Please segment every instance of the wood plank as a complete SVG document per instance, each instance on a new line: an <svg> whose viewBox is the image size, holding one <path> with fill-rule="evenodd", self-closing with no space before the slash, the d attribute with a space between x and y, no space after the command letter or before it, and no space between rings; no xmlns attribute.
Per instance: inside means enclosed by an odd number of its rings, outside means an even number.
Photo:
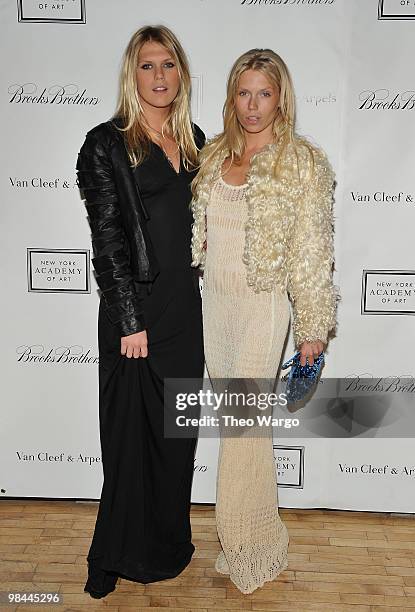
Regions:
<svg viewBox="0 0 415 612"><path fill-rule="evenodd" d="M213 566L220 548L217 535L214 505L192 505L191 517L193 540L196 550L189 566L176 579L144 584L120 578L115 591L102 600L93 600L83 589L87 575L87 556L98 509L97 502L79 503L68 501L26 500L0 500L0 527L1 591L28 592L60 592L64 598L62 609L77 612L104 610L111 612L166 612L230 612L262 610L294 612L387 612L415 610L415 522L408 517L396 517L381 513L323 510L280 509L281 518L286 524L290 534L289 567L275 579L248 595L241 593L226 575L218 574ZM27 605L7 606L7 610L27 610ZM51 606L36 606L36 610L50 612Z"/></svg>

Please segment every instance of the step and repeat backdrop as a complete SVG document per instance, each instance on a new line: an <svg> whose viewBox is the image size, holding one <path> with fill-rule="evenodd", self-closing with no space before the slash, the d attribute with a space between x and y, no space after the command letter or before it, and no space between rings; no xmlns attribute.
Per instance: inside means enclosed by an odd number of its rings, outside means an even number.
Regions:
<svg viewBox="0 0 415 612"><path fill-rule="evenodd" d="M341 289L338 332L328 349L325 377L373 378L379 384L393 378L397 397L404 397L407 406L415 406L414 366L415 262L413 244L415 208L415 87L413 69L415 46L415 0L112 0L0 1L0 19L2 35L1 106L2 125L1 178L1 277L2 281L0 497L21 497L99 499L102 484L97 397L98 356L97 343L98 292L91 267L90 232L75 176L76 157L87 131L114 113L121 56L132 33L144 24L166 24L177 34L190 58L193 84L193 117L209 137L220 131L227 73L236 57L252 47L271 47L285 59L293 75L298 107L298 131L326 149L336 173L335 219L336 283ZM338 409L329 416L345 435L274 438L274 447L280 507L317 507L413 513L415 506L415 466L411 428L400 427L394 402L388 402L368 420L359 419L359 410ZM199 439L192 502L215 502L218 439ZM290 335L284 357L290 357L294 348Z"/></svg>

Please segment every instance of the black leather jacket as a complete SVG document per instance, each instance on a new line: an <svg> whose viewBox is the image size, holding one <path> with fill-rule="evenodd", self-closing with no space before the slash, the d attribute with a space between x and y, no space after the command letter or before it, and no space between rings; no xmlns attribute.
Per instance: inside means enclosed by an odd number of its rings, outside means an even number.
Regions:
<svg viewBox="0 0 415 612"><path fill-rule="evenodd" d="M117 325L122 337L144 330L145 324L141 298L137 288L137 283L154 281L159 271L156 257L146 227L146 220L150 217L140 196L135 178L129 160L122 133L117 130L115 125L121 125L118 119L112 119L97 126L88 132L78 155L77 168L78 183L84 198L92 234L93 257L92 261L96 274L96 279L104 300L104 309L111 322ZM199 146L201 130L194 125L196 145Z"/></svg>

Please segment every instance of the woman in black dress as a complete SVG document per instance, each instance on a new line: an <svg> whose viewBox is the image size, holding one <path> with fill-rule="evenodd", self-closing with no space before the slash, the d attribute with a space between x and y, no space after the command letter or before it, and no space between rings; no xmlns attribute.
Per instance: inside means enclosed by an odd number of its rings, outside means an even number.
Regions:
<svg viewBox="0 0 415 612"><path fill-rule="evenodd" d="M94 254L93 264L101 294L98 324L99 362L99 403L100 433L104 479L94 535L88 556L88 579L84 589L98 599L114 590L119 575L142 584L178 576L188 564L195 549L191 541L190 505L196 438L164 438L163 378L202 378L204 361L200 294L196 275L191 266L191 240L190 183L195 174L198 150L204 143L204 133L190 121L190 73L185 55L175 35L164 26L140 28L132 37L125 53L120 82L120 98L115 117L89 131L78 157L77 167L79 184L86 201Z"/></svg>

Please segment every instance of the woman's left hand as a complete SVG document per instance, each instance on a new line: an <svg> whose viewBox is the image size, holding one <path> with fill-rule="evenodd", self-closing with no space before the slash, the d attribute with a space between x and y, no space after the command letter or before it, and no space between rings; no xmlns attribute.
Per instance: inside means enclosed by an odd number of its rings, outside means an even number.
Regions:
<svg viewBox="0 0 415 612"><path fill-rule="evenodd" d="M303 342L299 348L301 354L300 361L301 366L305 366L307 358L308 356L308 364L313 366L314 362L314 358L317 358L319 354L323 351L324 346L322 341L318 340L318 341L309 342L307 341Z"/></svg>

